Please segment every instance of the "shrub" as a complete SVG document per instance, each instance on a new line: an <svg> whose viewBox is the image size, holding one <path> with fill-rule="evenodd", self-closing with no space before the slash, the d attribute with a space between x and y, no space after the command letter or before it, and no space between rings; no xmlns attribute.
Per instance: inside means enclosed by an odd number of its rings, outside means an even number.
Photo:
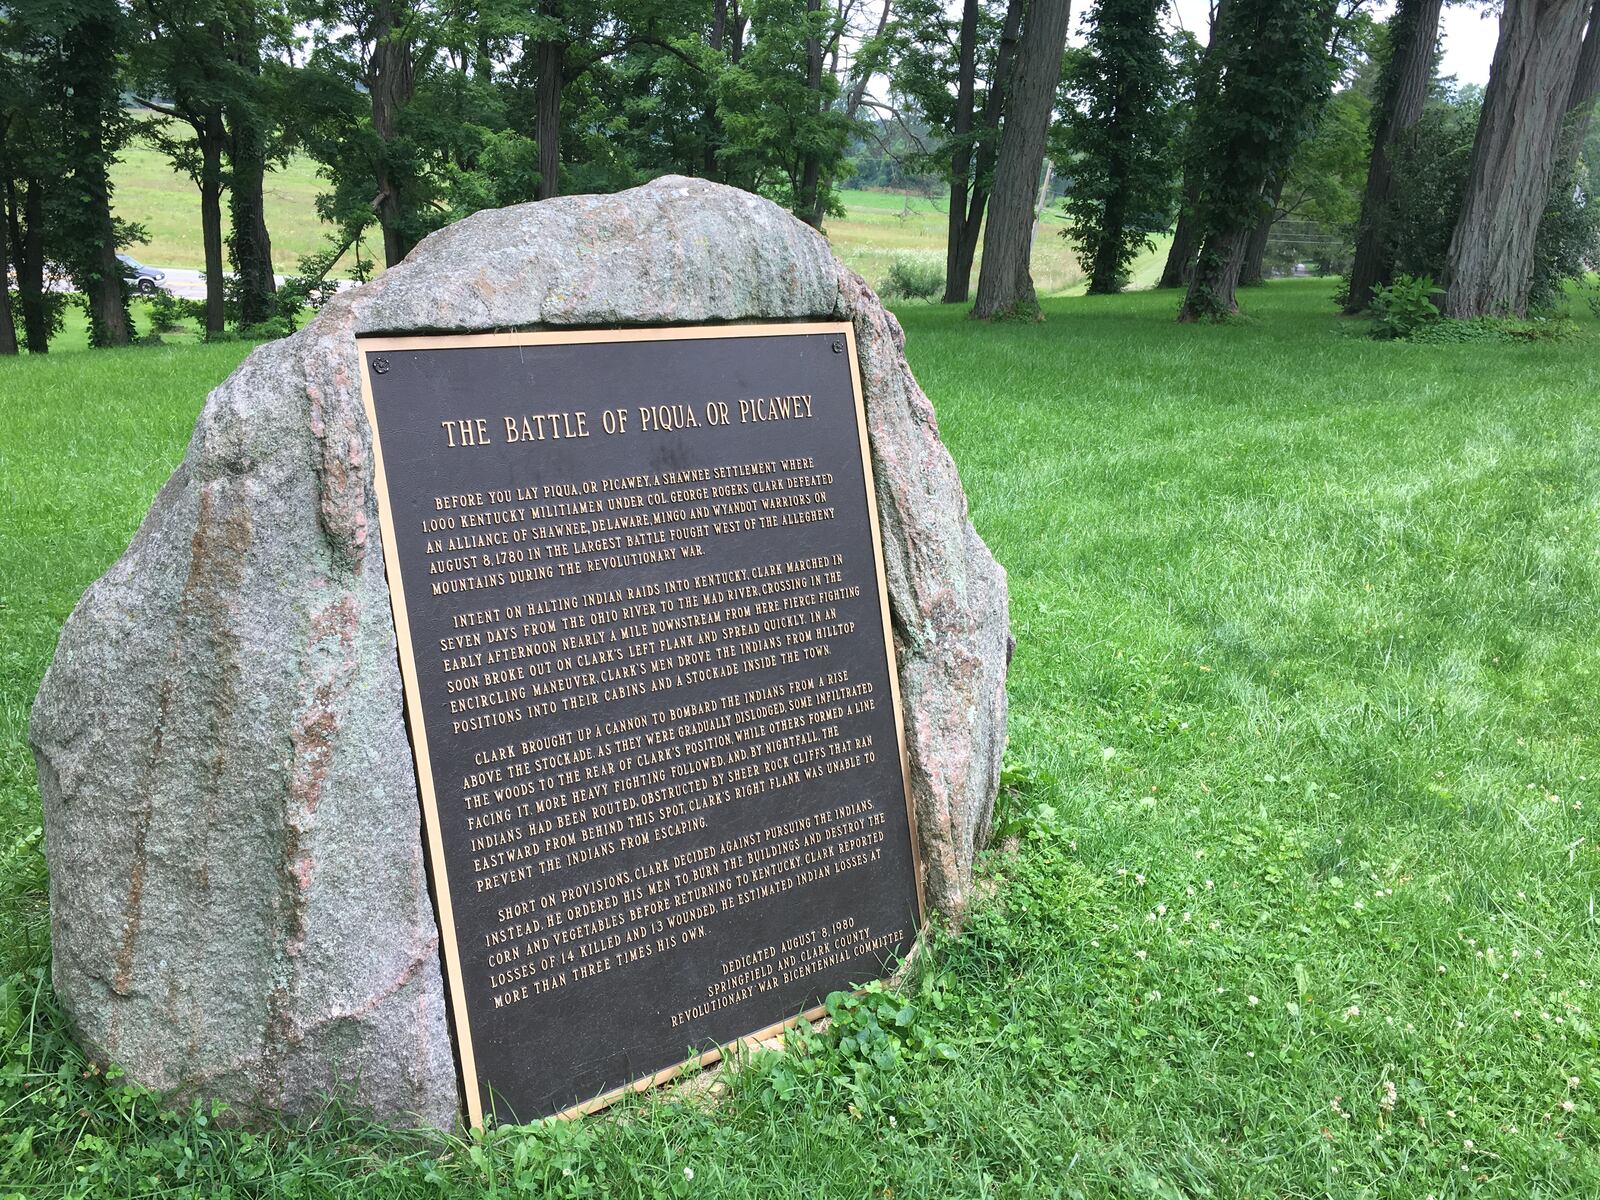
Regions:
<svg viewBox="0 0 1600 1200"><path fill-rule="evenodd" d="M1373 289L1370 310L1374 321L1373 336L1382 339L1405 339L1411 337L1427 326L1438 321L1440 313L1431 298L1436 289L1433 279L1428 276L1399 275L1390 286L1377 286Z"/></svg>
<svg viewBox="0 0 1600 1200"><path fill-rule="evenodd" d="M203 301L183 299L176 296L167 289L163 288L157 290L150 299L149 308L153 332L160 333L178 332L184 320L193 320L203 326L205 315L205 305Z"/></svg>
<svg viewBox="0 0 1600 1200"><path fill-rule="evenodd" d="M942 265L936 261L925 257L897 257L891 262L887 275L878 288L881 297L885 299L920 299L930 302L942 292L944 285L944 273Z"/></svg>

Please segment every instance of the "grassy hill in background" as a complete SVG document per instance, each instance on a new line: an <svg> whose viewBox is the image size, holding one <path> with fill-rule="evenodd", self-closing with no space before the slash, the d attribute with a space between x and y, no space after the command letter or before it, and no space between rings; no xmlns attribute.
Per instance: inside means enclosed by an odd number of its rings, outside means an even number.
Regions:
<svg viewBox="0 0 1600 1200"><path fill-rule="evenodd" d="M158 267L204 268L197 188L187 176L175 172L166 156L138 138L124 152L113 174L116 216L146 226L148 240L129 249L136 258ZM895 192L844 191L845 217L829 220L825 230L840 258L874 285L880 284L896 256L910 256L944 264L946 199ZM266 207L277 273L293 274L302 255L322 248L331 227L317 219L315 197L328 186L310 159L298 156L267 176ZM1065 294L1081 287L1084 277L1065 239L1057 236L1065 227L1060 212L1047 212L1043 220L1033 259L1035 283L1041 295ZM1158 273L1165 246L1135 267L1134 286L1149 286ZM375 236L366 242L367 254L382 253Z"/></svg>

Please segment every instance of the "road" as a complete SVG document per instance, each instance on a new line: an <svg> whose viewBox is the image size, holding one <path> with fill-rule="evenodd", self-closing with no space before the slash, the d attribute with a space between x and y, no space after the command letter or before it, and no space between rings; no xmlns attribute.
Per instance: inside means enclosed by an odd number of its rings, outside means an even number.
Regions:
<svg viewBox="0 0 1600 1200"><path fill-rule="evenodd" d="M174 295L186 299L201 300L205 298L204 272L192 269L168 267L155 267L164 272L165 278L162 285ZM351 280L339 280L337 285L341 291L357 285ZM278 275L274 278L279 285L284 283L285 277Z"/></svg>

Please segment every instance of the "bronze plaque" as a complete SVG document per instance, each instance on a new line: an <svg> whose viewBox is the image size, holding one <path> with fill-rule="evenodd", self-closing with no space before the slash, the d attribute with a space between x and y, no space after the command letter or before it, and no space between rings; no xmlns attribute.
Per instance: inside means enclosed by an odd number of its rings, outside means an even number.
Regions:
<svg viewBox="0 0 1600 1200"><path fill-rule="evenodd" d="M765 1036L908 951L921 923L921 894L871 472L852 331L847 322L360 339L364 400L372 431L383 542L468 1117L521 1121L594 1107L743 1038Z"/></svg>

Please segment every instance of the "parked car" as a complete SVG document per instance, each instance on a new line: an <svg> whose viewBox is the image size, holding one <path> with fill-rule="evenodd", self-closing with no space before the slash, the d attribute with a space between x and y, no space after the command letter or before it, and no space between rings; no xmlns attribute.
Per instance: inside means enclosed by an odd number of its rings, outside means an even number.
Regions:
<svg viewBox="0 0 1600 1200"><path fill-rule="evenodd" d="M117 254L117 259L122 265L124 276L132 287L142 295L153 295L164 280L164 272L140 263L127 254Z"/></svg>

